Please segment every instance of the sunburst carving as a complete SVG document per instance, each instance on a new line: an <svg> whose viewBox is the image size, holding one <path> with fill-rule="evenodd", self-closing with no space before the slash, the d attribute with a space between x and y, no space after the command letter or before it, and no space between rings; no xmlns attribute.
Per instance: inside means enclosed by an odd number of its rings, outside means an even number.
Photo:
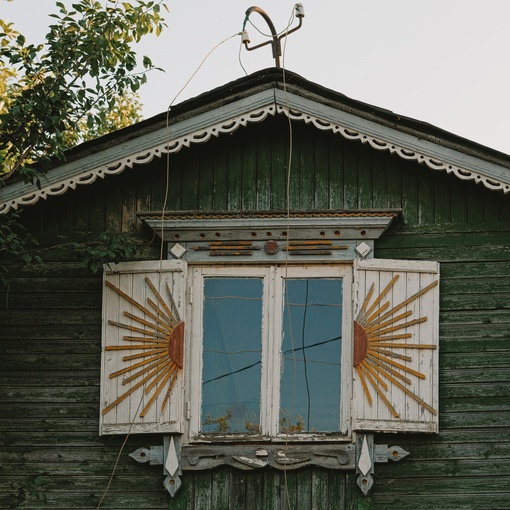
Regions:
<svg viewBox="0 0 510 510"><path fill-rule="evenodd" d="M124 345L105 346L105 351L142 351L132 354L123 356L122 361L129 365L109 375L110 380L132 373L122 380L122 385L137 382L119 396L116 400L103 409L102 414L104 415L116 407L130 395L140 388L149 396L149 400L138 416L143 418L155 402L158 396L165 390L161 411L163 413L168 403L169 398L177 379L178 371L183 367L183 353L184 323L180 320L174 300L167 283L166 287L169 303L167 303L150 279L146 276L145 281L148 287L152 291L155 301L148 296L146 306L139 303L109 281L105 284L144 315L138 316L124 310L123 315L132 321L132 325L108 320L109 325L131 332L123 337Z"/></svg>
<svg viewBox="0 0 510 510"><path fill-rule="evenodd" d="M412 383L412 378L426 379L426 375L411 368L403 363L412 361L412 357L394 351L399 350L409 351L425 349L430 350L436 349L436 344L406 343L413 335L407 330L426 321L427 317L412 318L413 310L404 311L408 305L433 288L438 284L437 280L433 282L399 304L390 308L390 301L382 301L400 277L397 273L391 280L381 293L374 298L374 283L370 288L354 323L354 366L361 383L365 395L370 406L373 401L369 386L373 388L396 419L401 417L387 397L385 393L389 388L388 382L398 388L407 395L434 415L438 412L409 389Z"/></svg>

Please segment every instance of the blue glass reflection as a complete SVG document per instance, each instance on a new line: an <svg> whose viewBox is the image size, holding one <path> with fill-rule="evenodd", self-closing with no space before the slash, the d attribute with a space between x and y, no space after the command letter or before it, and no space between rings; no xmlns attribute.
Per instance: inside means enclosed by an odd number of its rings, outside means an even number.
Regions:
<svg viewBox="0 0 510 510"><path fill-rule="evenodd" d="M340 409L342 313L342 279L316 279L291 279L287 280L283 314L282 369L280 397L280 432L294 433L299 432L331 432L338 431L340 427Z"/></svg>
<svg viewBox="0 0 510 510"><path fill-rule="evenodd" d="M261 354L262 348L262 304L263 282L261 278L206 278L204 282L203 337L202 405L201 431L208 433L214 432L227 433L260 433Z"/></svg>

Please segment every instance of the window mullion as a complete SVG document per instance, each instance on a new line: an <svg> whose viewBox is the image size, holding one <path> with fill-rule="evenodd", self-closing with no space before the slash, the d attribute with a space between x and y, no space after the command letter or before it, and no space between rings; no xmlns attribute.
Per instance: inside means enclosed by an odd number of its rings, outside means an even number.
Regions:
<svg viewBox="0 0 510 510"><path fill-rule="evenodd" d="M272 290L270 308L271 306L271 330L270 347L272 367L272 379L270 388L272 397L271 414L271 425L270 432L272 437L278 436L280 411L280 391L282 360L282 354L281 350L282 342L283 315L284 281L281 267L272 267L271 273Z"/></svg>

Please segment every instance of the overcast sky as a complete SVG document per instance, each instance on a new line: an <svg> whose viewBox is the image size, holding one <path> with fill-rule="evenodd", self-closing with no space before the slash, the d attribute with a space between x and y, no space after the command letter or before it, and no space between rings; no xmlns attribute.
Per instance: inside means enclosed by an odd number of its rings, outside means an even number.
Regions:
<svg viewBox="0 0 510 510"><path fill-rule="evenodd" d="M304 0L305 17L302 29L289 36L285 49L284 66L307 79L356 99L429 123L510 155L510 0ZM241 31L247 7L257 5L265 10L279 31L286 27L293 10L293 1L243 0L168 0L167 29L159 38L150 36L136 51L148 55L165 73L151 73L148 84L140 90L146 118L164 111L210 51L223 40ZM235 36L215 50L178 98L178 102L241 77L245 73L239 62L240 36ZM55 0L0 0L0 18L14 22L17 29L26 35L30 42L42 42L50 21L48 14L56 11ZM252 52L241 50L241 61L248 74L274 65L270 48L266 47ZM268 28L262 17L255 13L249 18L260 30L267 33ZM252 25L247 25L253 45L264 39ZM62 0L67 5L73 2Z"/></svg>

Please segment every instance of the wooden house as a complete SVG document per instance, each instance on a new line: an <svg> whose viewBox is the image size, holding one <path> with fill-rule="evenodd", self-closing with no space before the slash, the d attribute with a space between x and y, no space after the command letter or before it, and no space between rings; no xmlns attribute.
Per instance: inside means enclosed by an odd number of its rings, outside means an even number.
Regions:
<svg viewBox="0 0 510 510"><path fill-rule="evenodd" d="M0 508L221 509L504 509L510 504L510 157L421 122L347 98L286 71L269 68L184 102L157 117L72 149L66 160L50 170L40 188L15 182L0 190L0 214L23 208L21 221L40 241L43 264L12 266L0 294ZM136 259L106 266L95 275L58 245L61 236L86 242L99 235L125 233L139 245Z"/></svg>

